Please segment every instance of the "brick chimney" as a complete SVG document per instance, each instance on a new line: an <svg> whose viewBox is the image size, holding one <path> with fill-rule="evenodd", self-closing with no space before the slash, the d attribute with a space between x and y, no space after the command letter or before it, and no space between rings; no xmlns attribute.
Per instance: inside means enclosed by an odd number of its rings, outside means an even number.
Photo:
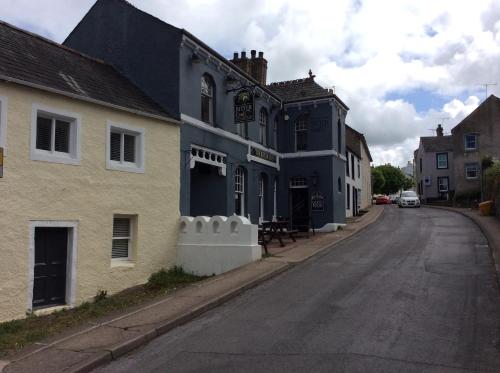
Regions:
<svg viewBox="0 0 500 373"><path fill-rule="evenodd" d="M439 136L443 136L443 128L440 123L439 125L438 123L438 126L436 130L436 135Z"/></svg>
<svg viewBox="0 0 500 373"><path fill-rule="evenodd" d="M258 56L256 50L251 50L250 58L247 58L245 50L241 52L241 56L238 55L238 52L235 52L231 61L233 63L246 73L250 75L260 83L265 86L267 78L267 61L264 57L264 53L259 51Z"/></svg>

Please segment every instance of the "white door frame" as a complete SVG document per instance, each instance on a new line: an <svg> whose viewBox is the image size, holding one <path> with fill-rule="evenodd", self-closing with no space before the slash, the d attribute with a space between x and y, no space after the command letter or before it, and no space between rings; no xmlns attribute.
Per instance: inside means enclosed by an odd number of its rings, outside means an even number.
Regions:
<svg viewBox="0 0 500 373"><path fill-rule="evenodd" d="M68 228L68 246L66 269L66 293L65 300L67 305L71 306L75 306L76 280L76 267L77 253L78 231L78 221L65 221L43 220L30 221L29 230L28 280L27 308L30 313L32 311L34 276L35 246L35 227L51 227Z"/></svg>

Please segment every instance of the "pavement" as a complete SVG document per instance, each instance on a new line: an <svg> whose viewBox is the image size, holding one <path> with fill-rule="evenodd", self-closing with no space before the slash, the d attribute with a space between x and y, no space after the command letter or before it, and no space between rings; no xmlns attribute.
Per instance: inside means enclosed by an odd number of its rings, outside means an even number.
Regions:
<svg viewBox="0 0 500 373"><path fill-rule="evenodd" d="M477 209L448 207L444 206L430 206L428 207L443 209L459 213L467 217L476 223L479 227L487 239L493 259L497 275L500 275L500 219L494 216L482 216Z"/></svg>
<svg viewBox="0 0 500 373"><path fill-rule="evenodd" d="M476 224L466 217L453 212L428 208L400 209L395 206L385 206L382 216L369 227L302 263L291 268L219 306L159 337L147 345L98 368L95 373L154 372L374 372L394 373L407 372L500 372L500 298L487 240Z"/></svg>
<svg viewBox="0 0 500 373"><path fill-rule="evenodd" d="M31 346L22 351L9 361L0 361L0 372L5 373L21 372L26 373L37 372L88 372L103 364L108 363L151 341L156 338L216 307L269 279L353 236L373 223L379 218L384 210L382 206L373 206L365 215L351 220L350 224L337 232L325 234L317 234L308 238L299 238L295 244L288 242L284 248L270 247L272 256L183 288L169 295L109 319L98 320Z"/></svg>

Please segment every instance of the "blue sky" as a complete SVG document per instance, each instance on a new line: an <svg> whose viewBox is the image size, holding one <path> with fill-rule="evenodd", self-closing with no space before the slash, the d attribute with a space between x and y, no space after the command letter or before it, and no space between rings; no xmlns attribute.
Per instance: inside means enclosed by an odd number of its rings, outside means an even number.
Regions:
<svg viewBox="0 0 500 373"><path fill-rule="evenodd" d="M234 0L230 2L219 0L129 0L133 5L175 26L186 29L229 58L236 51L256 49L263 52L268 61L268 82L306 77L310 68L316 76L316 81L326 87L335 87L336 93L350 107L347 122L367 137L375 164L388 163L405 165L418 145L419 136L428 136L443 116L449 118L444 124L446 133L472 110L484 99L484 89L479 84L500 81L500 1L488 0L465 1L447 0L398 0L311 0L307 2L299 0ZM60 42L64 39L93 4L95 0L0 0L0 19ZM490 93L500 95L500 86L490 87Z"/></svg>

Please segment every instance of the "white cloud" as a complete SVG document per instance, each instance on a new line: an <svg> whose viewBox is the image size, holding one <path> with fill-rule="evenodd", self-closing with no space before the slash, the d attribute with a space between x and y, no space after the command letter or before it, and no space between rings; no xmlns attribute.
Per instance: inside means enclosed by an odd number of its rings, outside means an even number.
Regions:
<svg viewBox="0 0 500 373"><path fill-rule="evenodd" d="M435 128L441 117L450 117L444 124L447 132L479 104L479 98L484 99L484 89L480 84L500 82L500 6L497 0L458 1L452 0L337 0L314 0L306 2L299 0L248 1L198 0L129 0L138 7L175 26L185 28L228 57L235 51L255 49L264 51L269 63L269 81L305 78L310 67L317 76L317 81L328 87L335 86L337 94L351 109L347 120L353 127L366 134L376 163L388 162L404 165L417 145L419 136L431 135L429 129ZM24 0L0 0L0 18L57 40L61 42L94 2L90 0L47 0L43 2ZM413 103L385 98L389 92L410 92L413 88L452 98L442 107L432 107L428 112L417 112ZM490 87L490 93L500 95L500 85Z"/></svg>

